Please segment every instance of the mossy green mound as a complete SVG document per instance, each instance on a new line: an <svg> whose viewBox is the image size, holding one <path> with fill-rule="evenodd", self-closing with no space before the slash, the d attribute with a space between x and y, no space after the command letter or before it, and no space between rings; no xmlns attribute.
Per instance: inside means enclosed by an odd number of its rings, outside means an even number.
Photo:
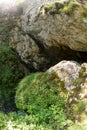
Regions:
<svg viewBox="0 0 87 130"><path fill-rule="evenodd" d="M54 74L51 75L45 72L46 73L41 73L31 74L31 75L24 78L19 84L16 94L16 103L17 107L21 109L21 110L25 110L30 114L35 117L36 120L33 120L37 123L35 124L45 124L56 130L57 129L65 128L68 122L67 117L65 112L66 110L66 102L68 93L65 93L65 91L63 91L64 85L64 83Z"/></svg>

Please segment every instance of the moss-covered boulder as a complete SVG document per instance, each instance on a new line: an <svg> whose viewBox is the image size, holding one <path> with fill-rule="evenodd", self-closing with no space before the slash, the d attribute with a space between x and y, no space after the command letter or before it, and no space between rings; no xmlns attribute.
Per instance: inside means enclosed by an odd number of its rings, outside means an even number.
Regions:
<svg viewBox="0 0 87 130"><path fill-rule="evenodd" d="M64 82L61 81L57 76L57 79L55 74L51 75L46 72L44 73L40 73L32 74L29 76L23 79L19 84L16 94L16 103L17 107L23 110L25 110L30 114L36 117L37 117L36 123L39 124L44 124L51 126L51 128L57 129L63 128L67 125L68 121L66 120L67 118L65 112L65 107L67 98L67 94L69 94L65 91L62 91L64 87Z"/></svg>
<svg viewBox="0 0 87 130"><path fill-rule="evenodd" d="M75 122L74 124L69 127L68 126L68 130L74 130L72 129L81 130L86 130L87 128L87 63L85 63L81 65L73 61L63 61L61 62L48 70L49 74L56 73L57 76L65 83L65 87L69 93L66 104L67 109L66 111L68 119L70 119L74 122Z"/></svg>
<svg viewBox="0 0 87 130"><path fill-rule="evenodd" d="M41 73L35 73L30 75L26 77L19 83L16 94L16 103L17 107L21 110L27 111L28 113L29 114L34 116L38 119L34 121L38 124L43 124L50 125L52 129L57 130L62 130L60 129L69 130L73 129L84 130L82 129L86 130L87 128L87 81L87 64L85 63L81 65L75 62L71 61L63 61L49 69L47 72Z"/></svg>

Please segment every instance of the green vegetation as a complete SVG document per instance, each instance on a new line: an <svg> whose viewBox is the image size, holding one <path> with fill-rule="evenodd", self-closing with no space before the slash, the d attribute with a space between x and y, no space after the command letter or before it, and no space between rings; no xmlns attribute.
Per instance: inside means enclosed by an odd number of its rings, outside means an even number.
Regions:
<svg viewBox="0 0 87 130"><path fill-rule="evenodd" d="M54 5L55 4L48 4L44 6L44 8L47 12L52 9L53 9Z"/></svg>
<svg viewBox="0 0 87 130"><path fill-rule="evenodd" d="M18 65L19 63L17 58L13 51L10 49L8 45L4 44L3 43L0 47L0 110L5 112L9 112L11 113L5 114L1 112L0 113L0 130L26 130L43 130L41 129L48 130L58 130L65 129L66 127L70 122L67 118L65 111L67 97L68 95L64 89L64 84L58 77L55 73L51 75L45 72L46 73L38 73L30 74L32 75L25 77L18 85L18 83L23 76L23 75L20 71ZM16 107L21 111L15 112L10 112L15 110ZM15 107L15 103L16 101L16 105ZM15 95L16 92L16 97Z"/></svg>
<svg viewBox="0 0 87 130"><path fill-rule="evenodd" d="M41 14L47 13L53 15L58 14L62 12L70 15L71 14L73 14L73 10L77 9L78 5L79 7L79 2L71 0L72 1L68 1L64 2L60 0L60 1L48 4L45 5L41 7L41 8L38 14L36 15L39 16Z"/></svg>
<svg viewBox="0 0 87 130"><path fill-rule="evenodd" d="M62 11L66 13L70 13L71 15L71 11L73 14L73 10L77 8L75 7L78 7L79 4L78 3L74 1L70 1L69 4L65 5L62 9Z"/></svg>
<svg viewBox="0 0 87 130"><path fill-rule="evenodd" d="M60 90L64 87L64 83L57 77L54 74L52 75L45 73L35 73L37 74L32 74L29 76L23 79L19 84L16 94L16 103L17 107L21 109L21 110L25 110L31 115L36 118L35 119L34 122L31 123L37 122L35 123L39 125L41 125L39 124L49 126L53 129L56 130L65 128L68 123L68 121L65 112L65 107L67 98L67 94Z"/></svg>
<svg viewBox="0 0 87 130"><path fill-rule="evenodd" d="M15 90L16 86L20 79L20 78L24 77L23 76L19 69L18 70L18 65L19 63L17 58L13 51L5 44L1 45L0 46L0 110L8 111L11 110L14 105L14 98Z"/></svg>
<svg viewBox="0 0 87 130"><path fill-rule="evenodd" d="M0 93L0 110L6 112L10 111L7 115L6 113L0 112L0 130L76 130L86 130L86 128L87 124L78 124L80 123L75 124L73 120L76 114L79 114L83 112L85 108L85 106L84 102L80 101L75 105L71 104L69 108L68 103L69 95L68 93L64 87L64 82L60 80L56 72L51 74L50 74L46 72L33 73L26 77L20 81L20 79L24 75L19 71L18 66L19 62L14 53L8 46L4 44L0 46ZM84 67L80 72L79 76L83 77ZM10 112L14 110L15 106L16 107L18 108L16 112ZM16 106L15 105L16 102Z"/></svg>
<svg viewBox="0 0 87 130"><path fill-rule="evenodd" d="M66 80L70 82L70 84L66 83L66 85L72 87L73 89L68 92L67 91L64 82L59 78L57 73L39 72L30 74L30 75L23 78L23 72L19 69L20 65L16 55L6 43L5 44L1 43L0 46L0 130L87 130L87 115L87 103L86 98L87 100L87 95L83 92L81 93L82 88L83 86L83 91L87 83L86 67L81 67L76 79L76 76L74 81L71 75L71 80L70 80L66 77L67 73L62 69L61 68L61 73L64 72L64 76L66 82ZM83 22L87 22L87 5L82 6L81 8L78 8L79 2L73 0L62 2L64 1L60 0L51 4L42 5L37 14L36 17L37 18L41 15L47 14L47 16L50 15L60 14L62 19L65 14L65 16L69 14L69 16L73 14L74 13L76 13L75 18L77 15L80 17L85 21ZM4 18L3 17L1 21L2 21L0 26L1 38L2 41L7 42L9 41L9 37L11 34L10 30L16 25L16 17L10 19L9 17ZM18 27L14 30L18 30L21 35L25 36L27 34L23 30ZM20 8L19 15L22 14L22 5L23 7L22 3L19 7ZM81 60L80 52L77 52L76 54ZM81 15L77 14L79 10L80 9ZM29 17L31 16L28 16L28 23L29 21ZM54 21L55 19L57 17L54 17ZM66 47L62 49L66 49L67 51ZM12 21L15 20L15 22ZM12 24L12 26L9 25Z"/></svg>
<svg viewBox="0 0 87 130"><path fill-rule="evenodd" d="M36 118L30 115L29 117L26 113L23 112L14 113L16 112L9 113L8 115L7 115L1 112L0 113L0 130L54 130L52 129L51 128L44 125L38 125L34 123L33 124L32 121L34 122L35 119Z"/></svg>

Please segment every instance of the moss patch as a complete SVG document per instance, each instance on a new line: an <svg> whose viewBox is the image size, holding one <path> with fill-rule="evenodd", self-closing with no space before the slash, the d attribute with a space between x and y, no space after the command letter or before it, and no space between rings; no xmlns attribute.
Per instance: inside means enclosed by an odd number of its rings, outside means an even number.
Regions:
<svg viewBox="0 0 87 130"><path fill-rule="evenodd" d="M15 105L14 104L14 98L15 90L16 86L20 79L21 77L22 79L23 75L18 68L19 61L18 60L16 56L12 50L7 46L9 45L4 44L0 46L0 110L5 111L9 111L13 109L14 109Z"/></svg>
<svg viewBox="0 0 87 130"><path fill-rule="evenodd" d="M67 119L65 111L65 107L67 98L67 94L65 94L62 90L63 86L64 88L64 83L54 74L51 75L46 72L44 73L40 73L32 74L29 76L23 79L19 84L16 95L16 103L17 107L23 110L25 110L30 114L38 118L36 122L38 124L44 124L44 122L47 126L47 124L52 127L52 128L56 130L57 129L64 128L68 122L66 119Z"/></svg>

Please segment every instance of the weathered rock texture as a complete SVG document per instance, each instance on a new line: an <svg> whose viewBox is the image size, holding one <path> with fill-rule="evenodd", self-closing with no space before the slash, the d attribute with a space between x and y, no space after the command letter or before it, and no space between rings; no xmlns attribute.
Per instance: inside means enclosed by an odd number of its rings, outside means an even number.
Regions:
<svg viewBox="0 0 87 130"><path fill-rule="evenodd" d="M17 22L17 24L15 28L13 28L11 32L10 45L18 54L23 62L26 63L29 69L40 70L44 70L64 59L69 60L76 60L80 62L87 61L87 26L86 28L87 22L87 15L86 10L87 12L87 6L86 2L81 3L75 0L69 0L71 1L65 0L60 2L58 0L54 2L54 0L49 1L45 1L37 0L39 1L34 0L32 1L26 2L23 8L24 8L23 14L21 17Z"/></svg>
<svg viewBox="0 0 87 130"><path fill-rule="evenodd" d="M61 2L56 2L43 5L38 9L36 10L35 15L33 12L33 19L32 16L33 9L25 12L24 19L24 23L26 23L26 25L24 24L22 24L23 27L26 32L30 34L37 39L39 39L41 43L43 46L50 47L55 47L66 46L73 50L80 51L87 51L87 27L86 29L87 20L86 22L87 18L86 15L87 5L81 4L76 1L70 0L70 2L60 3ZM25 18L26 14L29 17Z"/></svg>
<svg viewBox="0 0 87 130"><path fill-rule="evenodd" d="M87 63L84 63L81 65L73 61L63 61L54 66L49 69L48 71L51 75L54 74L55 74L56 77L62 79L60 80L64 82L64 86L63 91L66 87L66 90L68 90L69 94L66 106L68 111L67 111L69 115L69 113L74 117L72 118L75 122L77 124L81 124L83 126L82 129L85 130L87 129ZM72 109L72 111L69 110Z"/></svg>

